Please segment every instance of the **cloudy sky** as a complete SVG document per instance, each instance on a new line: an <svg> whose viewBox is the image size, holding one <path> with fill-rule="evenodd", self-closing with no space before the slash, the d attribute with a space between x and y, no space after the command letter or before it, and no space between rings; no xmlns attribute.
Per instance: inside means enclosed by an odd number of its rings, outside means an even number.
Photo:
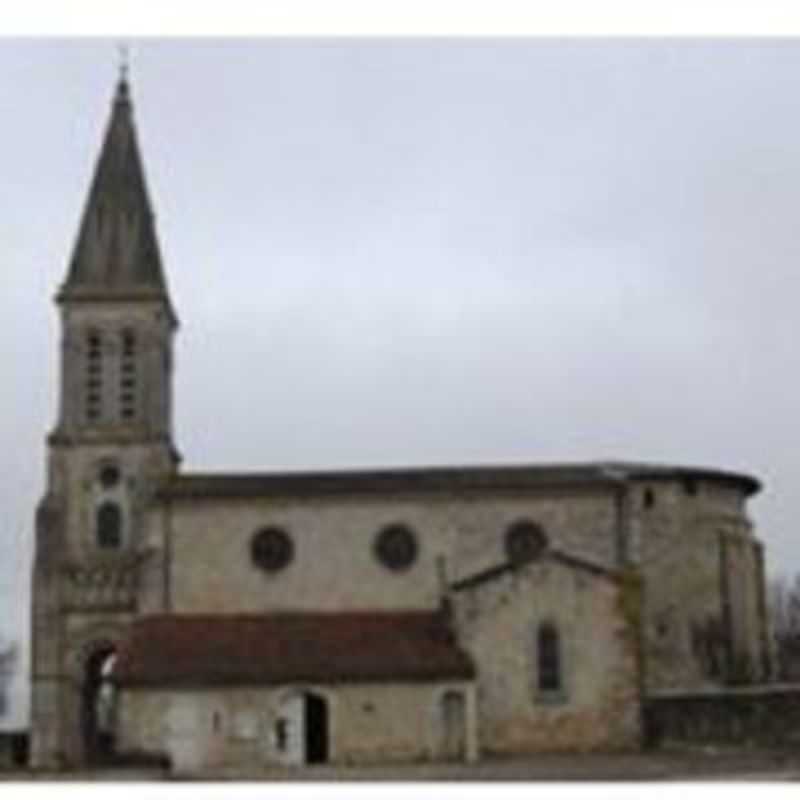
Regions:
<svg viewBox="0 0 800 800"><path fill-rule="evenodd" d="M131 74L136 118L173 297L181 318L176 377L176 437L188 469L285 469L636 459L741 470L763 479L766 490L750 504L773 574L800 571L800 544L793 537L798 500L796 307L800 258L800 41L423 41L383 40L133 41ZM4 191L0 227L4 289L0 296L2 391L0 395L0 509L0 636L25 636L33 509L44 487L44 437L55 415L58 327L52 296L63 277L107 117L117 72L113 41L5 40L0 43L0 169ZM15 714L25 714L20 683Z"/></svg>

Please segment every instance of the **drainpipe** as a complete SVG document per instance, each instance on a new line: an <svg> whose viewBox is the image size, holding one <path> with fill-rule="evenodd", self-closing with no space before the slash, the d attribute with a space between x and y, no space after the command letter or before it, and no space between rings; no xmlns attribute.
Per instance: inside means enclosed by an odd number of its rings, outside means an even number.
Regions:
<svg viewBox="0 0 800 800"><path fill-rule="evenodd" d="M602 475L612 481L614 485L616 564L618 568L623 569L638 562L638 558L633 558L631 554L631 528L627 506L628 492L629 486L627 473L620 469L609 467L602 467L600 471Z"/></svg>

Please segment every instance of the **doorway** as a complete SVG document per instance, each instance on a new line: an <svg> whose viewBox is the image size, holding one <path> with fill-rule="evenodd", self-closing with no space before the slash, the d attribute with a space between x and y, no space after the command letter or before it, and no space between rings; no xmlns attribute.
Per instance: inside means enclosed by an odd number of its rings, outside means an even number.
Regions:
<svg viewBox="0 0 800 800"><path fill-rule="evenodd" d="M304 693L304 700L305 760L307 764L321 764L328 762L329 752L329 718L327 701L321 696L311 693Z"/></svg>
<svg viewBox="0 0 800 800"><path fill-rule="evenodd" d="M450 690L442 696L441 704L442 722L442 757L446 760L463 760L465 756L466 745L465 726L465 705L463 692Z"/></svg>
<svg viewBox="0 0 800 800"><path fill-rule="evenodd" d="M86 661L81 696L81 722L85 761L90 764L106 763L112 760L115 752L116 693L112 680L112 676L116 655L114 648L107 644L95 650Z"/></svg>

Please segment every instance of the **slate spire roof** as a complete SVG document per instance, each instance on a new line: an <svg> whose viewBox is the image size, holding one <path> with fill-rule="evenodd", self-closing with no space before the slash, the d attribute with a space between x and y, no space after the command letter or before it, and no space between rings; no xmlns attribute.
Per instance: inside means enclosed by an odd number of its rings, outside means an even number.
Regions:
<svg viewBox="0 0 800 800"><path fill-rule="evenodd" d="M168 302L168 294L142 162L138 146L128 80L123 72L117 84L110 117L80 225L66 280L61 288L58 299L108 299L134 297L162 297Z"/></svg>

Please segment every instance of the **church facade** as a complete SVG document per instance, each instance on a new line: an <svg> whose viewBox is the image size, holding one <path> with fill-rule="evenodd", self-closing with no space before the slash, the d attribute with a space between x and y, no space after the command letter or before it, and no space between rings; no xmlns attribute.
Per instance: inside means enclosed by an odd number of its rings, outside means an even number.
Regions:
<svg viewBox="0 0 800 800"><path fill-rule="evenodd" d="M47 487L37 512L33 597L32 763L39 768L66 768L125 756L164 758L179 772L239 766L477 759L485 755L637 748L642 738L641 708L647 694L770 679L771 655L765 607L763 551L747 513L747 501L761 486L750 475L640 462L266 474L211 474L183 471L172 435L173 347L178 321L167 286L134 127L129 87L124 77L119 84L65 281L56 296L62 324L60 405L48 443Z"/></svg>

